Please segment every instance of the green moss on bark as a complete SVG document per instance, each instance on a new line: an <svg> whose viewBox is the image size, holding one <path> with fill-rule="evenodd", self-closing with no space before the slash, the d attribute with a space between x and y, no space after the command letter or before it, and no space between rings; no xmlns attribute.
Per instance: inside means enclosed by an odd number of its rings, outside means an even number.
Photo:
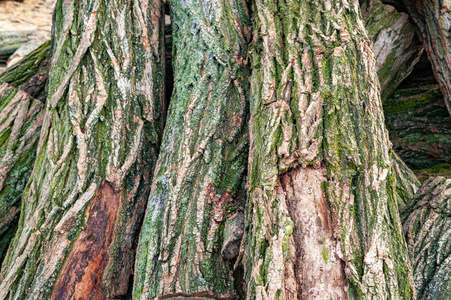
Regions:
<svg viewBox="0 0 451 300"><path fill-rule="evenodd" d="M221 249L224 245L224 223L233 212L226 209L231 206L238 208L243 205L244 180L248 147L246 124L248 86L247 47L250 22L245 1L226 0L217 2L195 1L175 1L171 3L173 43L174 91L169 109L168 119L163 140L161 154L158 161L146 216L139 243L134 294L134 299L150 299L175 295L193 296L200 295L213 298L234 297L233 259L221 257Z"/></svg>

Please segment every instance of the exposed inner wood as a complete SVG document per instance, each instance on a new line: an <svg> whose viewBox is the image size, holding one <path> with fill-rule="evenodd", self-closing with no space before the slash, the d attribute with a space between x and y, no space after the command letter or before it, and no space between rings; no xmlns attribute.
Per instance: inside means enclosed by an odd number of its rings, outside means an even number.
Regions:
<svg viewBox="0 0 451 300"><path fill-rule="evenodd" d="M294 272L296 283L297 297L291 299L348 299L347 282L344 270L344 263L338 257L341 247L339 241L335 239L330 219L330 212L322 186L326 179L327 170L324 166L318 169L298 167L279 176L278 184L276 190L278 198L285 198L290 216L294 225L294 230L291 241L291 246L295 249ZM285 283L290 282L286 272L285 277Z"/></svg>
<svg viewBox="0 0 451 300"><path fill-rule="evenodd" d="M62 276L58 281L52 295L52 299L106 299L106 290L102 278L109 259L109 255L108 250L113 239L113 235L120 201L120 194L115 192L109 183L104 182L98 191L94 201L89 209L86 227L80 234L69 256L62 272Z"/></svg>

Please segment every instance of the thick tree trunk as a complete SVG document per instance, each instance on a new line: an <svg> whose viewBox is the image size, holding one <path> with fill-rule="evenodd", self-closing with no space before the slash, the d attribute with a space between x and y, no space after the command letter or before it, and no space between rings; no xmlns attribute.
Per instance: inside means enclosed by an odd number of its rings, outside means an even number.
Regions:
<svg viewBox="0 0 451 300"><path fill-rule="evenodd" d="M255 13L254 38L252 53L253 65L251 83L251 124L250 187L246 221L249 225L244 242L246 246L245 262L248 299L327 299L331 298L392 299L413 299L415 294L395 198L394 178L388 136L384 123L374 59L356 1L323 1L277 2L256 0L254 6Z"/></svg>
<svg viewBox="0 0 451 300"><path fill-rule="evenodd" d="M1 271L0 299L99 299L124 297L131 292L131 286L137 237L150 189L148 185L159 148L164 120L164 28L162 6L160 1L111 1L106 5L97 0L86 2L61 0L56 4L52 60L48 89L47 109L37 151L37 158L32 177L25 190L18 231L9 249Z"/></svg>
<svg viewBox="0 0 451 300"><path fill-rule="evenodd" d="M425 300L451 299L451 287L449 283L451 275L451 180L443 177L429 178L422 186L415 196L411 204L406 209L403 214L404 225L403 225L413 266L414 276L418 297Z"/></svg>
<svg viewBox="0 0 451 300"><path fill-rule="evenodd" d="M10 241L16 231L18 222L21 203L20 200L25 187L34 165L35 155L43 119L44 104L42 100L45 98L45 84L47 80L49 60L49 44L47 43L32 53L18 66L0 75L0 267Z"/></svg>
<svg viewBox="0 0 451 300"><path fill-rule="evenodd" d="M376 58L376 66L381 86L381 98L383 102L402 82L412 71L423 52L424 47L415 33L415 29L406 13L397 12L393 6L384 4L379 0L367 0L361 2L362 14L365 21L365 26L367 30L369 37L373 44L373 48Z"/></svg>
<svg viewBox="0 0 451 300"><path fill-rule="evenodd" d="M417 25L419 34L424 45L438 82L439 82L441 90L445 98L445 102L451 115L451 38L450 34L451 24L451 7L449 1L443 0L426 0L422 1L412 0L403 0L405 6L408 11L410 16Z"/></svg>
<svg viewBox="0 0 451 300"><path fill-rule="evenodd" d="M172 1L172 10L174 73L174 90L161 150L156 169L147 211L141 233L138 251L134 292L134 299L200 297L204 299L233 298L238 295L235 286L240 284L233 274L233 264L238 254L244 223L244 180L248 150L247 119L247 93L248 89L247 44L250 31L246 1L224 0L211 2L200 0L188 2Z"/></svg>

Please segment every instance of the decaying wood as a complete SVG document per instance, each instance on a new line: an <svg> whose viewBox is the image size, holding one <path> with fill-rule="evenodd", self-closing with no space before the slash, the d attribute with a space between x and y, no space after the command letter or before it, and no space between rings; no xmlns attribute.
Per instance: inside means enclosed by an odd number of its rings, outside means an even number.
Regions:
<svg viewBox="0 0 451 300"><path fill-rule="evenodd" d="M413 299L415 295L405 242L398 213L388 134L385 128L374 57L360 15L358 3L345 1L278 1L256 0L254 4L254 37L251 49L253 65L251 80L251 143L249 181L249 199L246 218L247 228L244 243L246 249L244 258L247 299L334 299L335 295L364 299ZM318 236L306 240L299 232L318 232ZM297 178L310 184L301 187L286 178ZM311 216L301 208L308 204L315 213ZM309 245L307 255L301 245ZM304 213L308 220L299 221Z"/></svg>
<svg viewBox="0 0 451 300"><path fill-rule="evenodd" d="M111 1L105 6L98 0L90 2L61 0L57 2L54 20L52 58L45 115L32 176L25 189L18 231L10 246L0 274L0 299L55 299L75 297L98 299L109 299L130 297L136 244L150 189L149 183L158 152L162 134L165 108L164 85L164 23L163 6L160 1Z"/></svg>

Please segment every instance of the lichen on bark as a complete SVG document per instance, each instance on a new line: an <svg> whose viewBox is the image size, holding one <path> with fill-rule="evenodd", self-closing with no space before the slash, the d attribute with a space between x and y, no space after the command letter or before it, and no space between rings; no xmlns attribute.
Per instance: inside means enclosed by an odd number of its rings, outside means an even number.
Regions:
<svg viewBox="0 0 451 300"><path fill-rule="evenodd" d="M390 145L385 127L374 58L361 17L357 1L278 1L255 0L254 5L254 37L250 51L252 60L251 93L249 196L246 215L247 229L245 237L246 253L244 258L247 299L300 299L306 297L325 299L333 297L364 299L412 299L415 294L395 197L395 189ZM305 200L311 207L305 210L301 204ZM317 232L319 235L304 235L300 232Z"/></svg>
<svg viewBox="0 0 451 300"><path fill-rule="evenodd" d="M158 1L95 1L61 1L56 4L52 44L52 57L45 117L40 137L33 174L25 189L18 231L10 246L1 271L0 299L64 299L84 297L116 298L130 295L134 261L134 249L150 188L148 184L158 153L164 121L164 27L162 2Z"/></svg>
<svg viewBox="0 0 451 300"><path fill-rule="evenodd" d="M240 239L240 229L233 225L241 223L247 152L248 154L247 117L248 70L247 61L247 46L250 29L247 2L239 0L206 1L202 0L189 1L175 0L171 4L173 43L174 91L171 102L160 156L158 160L149 201L138 248L136 273L134 289L134 299L155 299L176 297L227 298L236 297L233 275L233 263L238 253L235 248Z"/></svg>

